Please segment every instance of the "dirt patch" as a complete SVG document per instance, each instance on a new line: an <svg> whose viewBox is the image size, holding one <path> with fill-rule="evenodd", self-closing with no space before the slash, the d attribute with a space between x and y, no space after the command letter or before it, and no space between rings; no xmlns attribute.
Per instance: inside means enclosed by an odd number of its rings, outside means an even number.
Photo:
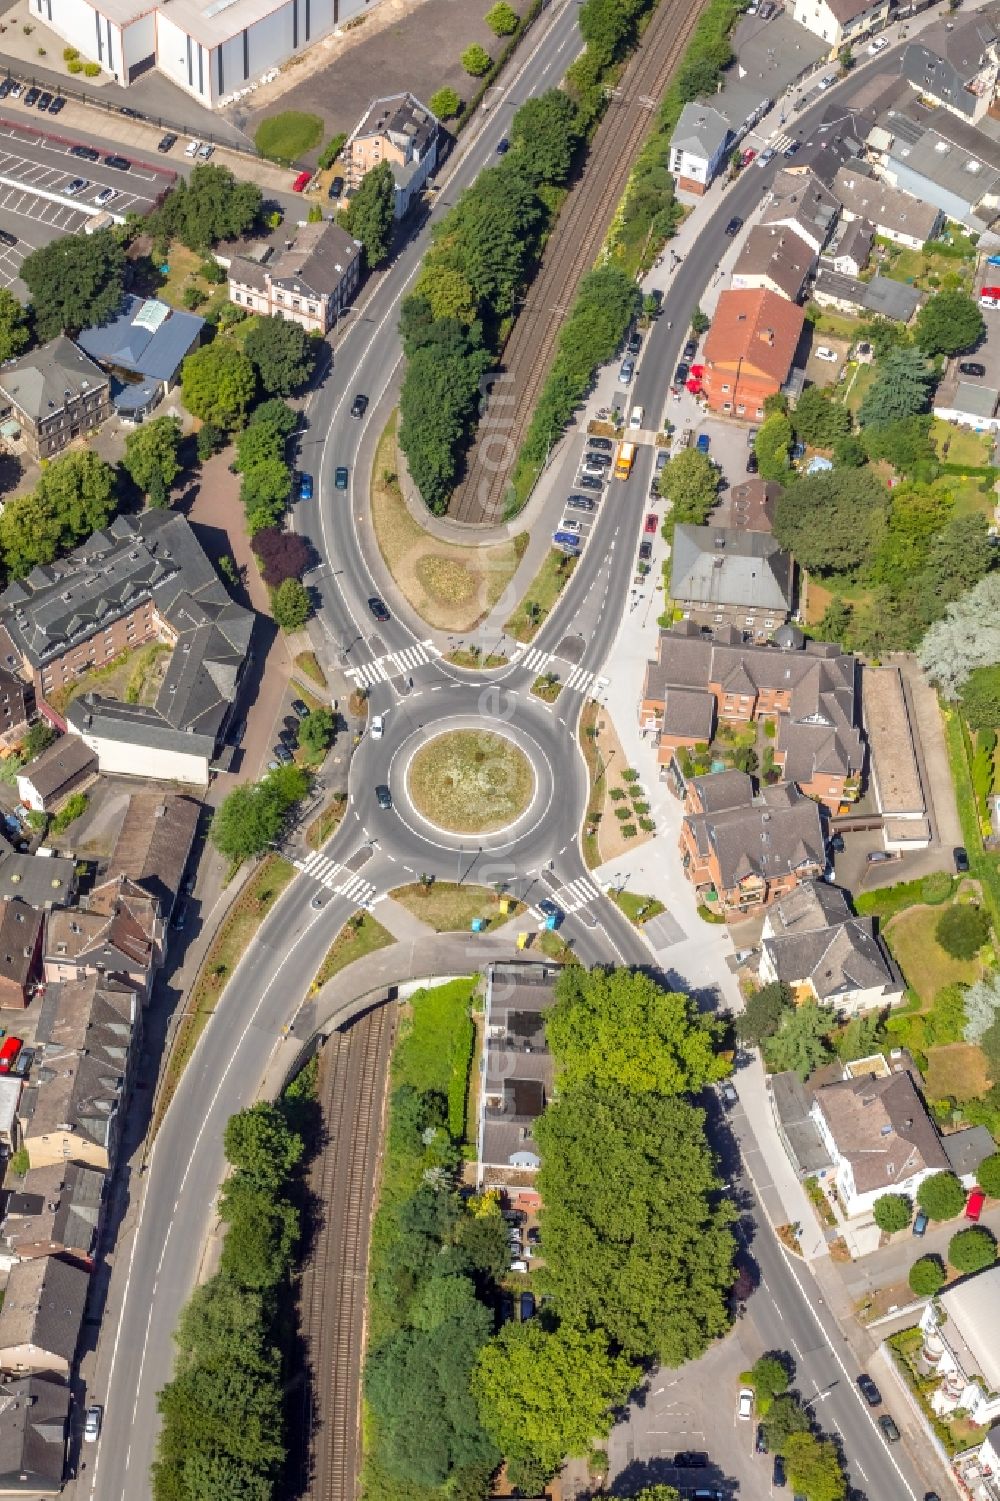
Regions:
<svg viewBox="0 0 1000 1501"><path fill-rule="evenodd" d="M983 1096L990 1087L985 1055L979 1047L964 1042L933 1047L928 1054L928 1064L925 1074L926 1093L930 1099L939 1100L951 1098L959 1102Z"/></svg>
<svg viewBox="0 0 1000 1501"><path fill-rule="evenodd" d="M596 749L605 772L603 779L604 793L602 813L598 835L598 844L601 863L613 860L626 850L643 844L653 837L653 831L643 831L639 826L638 815L625 819L619 819L616 812L617 808L628 808L631 812L635 801L641 801L641 794L631 795L630 785L622 780L621 775L629 767L609 714L604 709L597 719ZM622 830L634 827L637 831L633 836L626 835ZM625 798L613 796L617 791L625 791Z"/></svg>
<svg viewBox="0 0 1000 1501"><path fill-rule="evenodd" d="M439 735L417 751L407 771L408 791L417 810L437 826L457 833L485 833L502 828L516 820L527 808L535 791L535 779L528 757L510 740L483 730L461 730Z"/></svg>
<svg viewBox="0 0 1000 1501"><path fill-rule="evenodd" d="M382 557L408 602L431 628L455 632L470 631L487 615L508 585L526 548L529 535L522 533L506 543L483 547L467 547L440 541L422 528L408 510L397 481L396 420L395 412L381 437L374 461L371 504L373 523Z"/></svg>

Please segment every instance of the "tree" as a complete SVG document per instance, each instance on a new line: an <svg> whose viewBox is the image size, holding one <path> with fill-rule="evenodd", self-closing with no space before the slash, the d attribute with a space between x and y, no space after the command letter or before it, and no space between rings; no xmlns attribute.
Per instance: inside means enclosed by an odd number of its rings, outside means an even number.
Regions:
<svg viewBox="0 0 1000 1501"><path fill-rule="evenodd" d="M32 760L56 741L56 733L43 718L38 718L29 727L24 740L24 752L28 761Z"/></svg>
<svg viewBox="0 0 1000 1501"><path fill-rule="evenodd" d="M439 514L445 510L458 470L460 448L470 429L478 400L480 379L490 363L489 355L478 342L478 330L467 332L455 319L445 319L432 325L429 333L417 347L411 347L400 399L399 445L408 459L411 474L427 507Z"/></svg>
<svg viewBox="0 0 1000 1501"><path fill-rule="evenodd" d="M587 53L593 57L598 68L604 68L615 58L631 31L629 17L621 0L585 0L578 13L580 31L587 45Z"/></svg>
<svg viewBox="0 0 1000 1501"><path fill-rule="evenodd" d="M877 1227L887 1233L894 1233L903 1230L910 1224L912 1217L912 1203L908 1196L896 1193L886 1193L876 1199L873 1206L873 1217Z"/></svg>
<svg viewBox="0 0 1000 1501"><path fill-rule="evenodd" d="M978 513L972 516L963 515L954 517L929 540L925 565L915 585L916 596L923 604L922 622L929 625L939 619L947 607L976 586L986 577L994 562L994 550L987 517Z"/></svg>
<svg viewBox="0 0 1000 1501"><path fill-rule="evenodd" d="M662 1484L656 1484L645 1488L636 1494L635 1501L681 1501L680 1494L674 1487Z"/></svg>
<svg viewBox="0 0 1000 1501"><path fill-rule="evenodd" d="M30 342L30 333L24 309L7 287L0 288L0 364L18 356L27 348Z"/></svg>
<svg viewBox="0 0 1000 1501"><path fill-rule="evenodd" d="M938 919L935 929L935 936L939 945L953 958L961 960L973 959L989 937L989 920L984 910L971 903L962 902L946 907Z"/></svg>
<svg viewBox="0 0 1000 1501"><path fill-rule="evenodd" d="M830 447L839 439L849 434L851 425L849 411L833 399L829 393L818 387L810 386L804 390L797 403L792 418L796 439L805 444L821 447Z"/></svg>
<svg viewBox="0 0 1000 1501"><path fill-rule="evenodd" d="M231 431L241 426L256 393L256 379L253 365L248 357L234 345L218 339L186 356L182 368L182 395L185 405L192 414L224 430Z"/></svg>
<svg viewBox="0 0 1000 1501"><path fill-rule="evenodd" d="M482 77L488 72L491 66L490 56L480 44L474 44L462 51L460 59L463 67L472 77Z"/></svg>
<svg viewBox="0 0 1000 1501"><path fill-rule="evenodd" d="M221 1270L245 1288L264 1290L275 1287L286 1277L299 1235L299 1216L293 1205L284 1198L262 1191L242 1174L237 1174L224 1184L220 1195L219 1213L227 1228L221 1256Z"/></svg>
<svg viewBox="0 0 1000 1501"><path fill-rule="evenodd" d="M542 1224L547 1282L564 1323L605 1330L611 1344L631 1359L655 1358L675 1366L702 1353L729 1325L728 1305L733 1279L732 1207L719 1198L715 1163L705 1137L704 1114L680 1097L560 1083L558 1094L534 1125L542 1160L538 1183L544 1204Z"/></svg>
<svg viewBox="0 0 1000 1501"><path fill-rule="evenodd" d="M166 235L179 238L188 248L204 252L221 240L240 238L252 228L262 209L261 189L248 180L236 178L227 167L199 162L187 179L179 178L152 221L155 228Z"/></svg>
<svg viewBox="0 0 1000 1501"><path fill-rule="evenodd" d="M977 1171L978 1184L990 1198L1000 1198L1000 1153L994 1153L982 1160Z"/></svg>
<svg viewBox="0 0 1000 1501"><path fill-rule="evenodd" d="M788 1359L774 1354L765 1354L756 1361L751 1369L749 1384L753 1389L758 1402L763 1404L763 1410L767 1409L773 1400L787 1391L789 1386Z"/></svg>
<svg viewBox="0 0 1000 1501"><path fill-rule="evenodd" d="M300 390L308 382L314 365L317 342L297 323L277 315L255 321L244 343L244 350L256 370L261 389L270 396L288 396Z"/></svg>
<svg viewBox="0 0 1000 1501"><path fill-rule="evenodd" d="M758 1046L777 1031L784 1015L792 1007L793 999L790 988L781 982L775 982L766 985L755 991L747 999L743 1013L737 1016L735 1023L737 1034L742 1041Z"/></svg>
<svg viewBox="0 0 1000 1501"><path fill-rule="evenodd" d="M217 849L231 861L237 863L263 851L279 837L286 816L293 805L304 797L309 785L308 776L297 767L287 766L270 773L260 782L237 787L226 798L217 810L211 823L210 836Z"/></svg>
<svg viewBox="0 0 1000 1501"><path fill-rule="evenodd" d="M390 162L383 161L366 173L346 212L346 228L364 247L366 263L369 268L377 266L386 258L391 244L395 210L395 184Z"/></svg>
<svg viewBox="0 0 1000 1501"><path fill-rule="evenodd" d="M276 588L288 578L300 578L314 560L309 542L300 533L287 531L280 526L262 528L253 535L253 549L258 561L264 582L272 588Z"/></svg>
<svg viewBox="0 0 1000 1501"><path fill-rule="evenodd" d="M160 509L168 507L170 498L168 489L159 470L155 470L151 476L147 499L150 507Z"/></svg>
<svg viewBox="0 0 1000 1501"><path fill-rule="evenodd" d="M517 14L505 0L498 0L486 14L484 18L487 24L497 37L511 36L515 33L520 23Z"/></svg>
<svg viewBox="0 0 1000 1501"><path fill-rule="evenodd" d="M774 532L783 547L794 553L801 566L818 575L852 575L869 559L884 527L889 496L886 488L875 474L867 470L844 469L808 476L798 480L779 497L775 511Z"/></svg>
<svg viewBox="0 0 1000 1501"><path fill-rule="evenodd" d="M717 499L719 473L707 455L693 448L688 448L669 460L660 473L659 482L660 495L670 499L672 506L671 519L676 524L703 525Z"/></svg>
<svg viewBox="0 0 1000 1501"><path fill-rule="evenodd" d="M846 1494L846 1481L835 1444L810 1432L804 1432L791 1435L785 1443L784 1454L789 1484L793 1491L805 1497L807 1501L842 1501Z"/></svg>
<svg viewBox="0 0 1000 1501"><path fill-rule="evenodd" d="M793 436L792 424L786 413L778 411L767 417L754 439L754 449L758 462L758 471L763 480L778 481L786 478L789 468L789 457Z"/></svg>
<svg viewBox="0 0 1000 1501"><path fill-rule="evenodd" d="M929 482L934 479L939 471L936 450L930 438L930 417L925 413L866 428L862 437L865 450L871 460L885 459L899 473ZM946 512L950 509L947 498L942 497Z"/></svg>
<svg viewBox="0 0 1000 1501"><path fill-rule="evenodd" d="M963 1006L965 1019L963 1029L964 1040L971 1044L977 1044L1000 1017L1000 971L993 971L973 983L964 993Z"/></svg>
<svg viewBox="0 0 1000 1501"><path fill-rule="evenodd" d="M967 593L950 603L943 619L930 627L919 647L918 658L928 675L948 698L954 699L971 672L977 668L1000 663L1000 571L986 576Z"/></svg>
<svg viewBox="0 0 1000 1501"><path fill-rule="evenodd" d="M240 497L245 509L248 533L253 537L262 530L273 527L279 522L283 514L291 489L292 478L290 469L283 459L269 458L248 468L243 474L240 489Z"/></svg>
<svg viewBox="0 0 1000 1501"><path fill-rule="evenodd" d="M1000 725L1000 664L987 667L977 667L972 670L962 687L959 696L963 711L970 726L975 730L994 729Z"/></svg>
<svg viewBox="0 0 1000 1501"><path fill-rule="evenodd" d="M765 1058L771 1071L792 1070L803 1080L831 1057L831 1050L828 1039L834 1025L835 1015L832 1009L809 999L785 1014L777 1031L764 1045Z"/></svg>
<svg viewBox="0 0 1000 1501"><path fill-rule="evenodd" d="M903 325L880 315L857 327L856 336L858 343L867 342L871 345L876 361L882 361L891 349L910 345L910 336Z"/></svg>
<svg viewBox="0 0 1000 1501"><path fill-rule="evenodd" d="M113 230L101 230L91 235L65 236L31 252L21 264L20 275L30 292L37 336L43 342L61 333L72 332L107 321L118 311L123 297L125 261L124 251L118 235Z"/></svg>
<svg viewBox="0 0 1000 1501"><path fill-rule="evenodd" d="M718 84L720 68L709 56L693 56L682 64L677 76L677 87L680 98L686 103L691 102L703 95L710 95L715 92Z"/></svg>
<svg viewBox="0 0 1000 1501"><path fill-rule="evenodd" d="M312 613L312 605L310 593L298 579L287 578L273 592L271 600L272 616L280 628L288 632L293 632L304 627Z"/></svg>
<svg viewBox="0 0 1000 1501"><path fill-rule="evenodd" d="M960 290L942 290L928 300L918 313L914 331L915 342L924 353L931 357L941 354L951 356L973 349L985 336L986 328L984 319L977 303L968 293Z"/></svg>
<svg viewBox="0 0 1000 1501"><path fill-rule="evenodd" d="M511 126L511 142L517 154L517 168L536 183L562 184L566 180L576 151L582 139L583 127L577 107L562 89L554 88L525 102L515 113Z"/></svg>
<svg viewBox="0 0 1000 1501"><path fill-rule="evenodd" d="M945 1221L954 1217L960 1213L965 1203L965 1194L960 1181L953 1172L943 1171L934 1174L923 1180L919 1186L916 1193L917 1204L932 1221Z"/></svg>
<svg viewBox="0 0 1000 1501"><path fill-rule="evenodd" d="M993 1235L986 1227L974 1226L959 1231L950 1239L947 1256L948 1262L959 1272L963 1274L975 1273L993 1265L997 1257L997 1244Z"/></svg>
<svg viewBox="0 0 1000 1501"><path fill-rule="evenodd" d="M428 101L428 107L438 120L446 120L457 114L461 106L461 99L454 89L447 87L443 87L433 92Z"/></svg>
<svg viewBox="0 0 1000 1501"><path fill-rule="evenodd" d="M269 1102L259 1101L228 1118L224 1134L224 1152L229 1163L261 1189L277 1190L285 1183L302 1158L304 1147L302 1139L290 1129L279 1107Z"/></svg>
<svg viewBox="0 0 1000 1501"><path fill-rule="evenodd" d="M323 706L310 712L302 721L299 728L299 741L302 746L317 754L326 750L334 740L336 724L332 711Z"/></svg>
<svg viewBox="0 0 1000 1501"><path fill-rule="evenodd" d="M794 1395L778 1395L762 1418L770 1449L774 1452L784 1454L787 1442L795 1434L810 1431L810 1418Z"/></svg>
<svg viewBox="0 0 1000 1501"><path fill-rule="evenodd" d="M196 434L196 453L200 462L204 463L225 446L226 437L224 432L210 422L204 422Z"/></svg>
<svg viewBox="0 0 1000 1501"><path fill-rule="evenodd" d="M896 347L889 350L876 366L876 379L865 394L858 412L859 424L864 428L908 417L927 410L934 376L921 352L914 347Z"/></svg>
<svg viewBox="0 0 1000 1501"><path fill-rule="evenodd" d="M909 1287L919 1297L934 1297L941 1289L947 1280L945 1270L938 1255L927 1255L918 1259L911 1267L908 1276Z"/></svg>
<svg viewBox="0 0 1000 1501"><path fill-rule="evenodd" d="M114 471L90 449L71 451L50 462L42 471L34 491L7 499L0 521L0 555L10 576L17 578L25 576L38 564L47 564L68 552L94 532L106 526L115 513Z"/></svg>
<svg viewBox="0 0 1000 1501"><path fill-rule="evenodd" d="M834 440L833 448L833 458L836 466L842 468L860 468L866 461L866 452L860 437L854 434L850 433Z"/></svg>
<svg viewBox="0 0 1000 1501"><path fill-rule="evenodd" d="M837 1056L845 1063L855 1059L867 1057L879 1050L879 1044L881 1033L881 1021L877 1012L852 1018L836 1041Z"/></svg>
<svg viewBox="0 0 1000 1501"><path fill-rule="evenodd" d="M693 333L699 337L707 331L711 324L711 320L703 311L700 307L697 307L691 317L691 328ZM766 398L765 403L766 408Z"/></svg>
<svg viewBox="0 0 1000 1501"><path fill-rule="evenodd" d="M175 417L163 416L144 423L128 434L125 444L123 464L138 488L147 494L151 492L154 476L158 478L167 492L180 471L179 454L182 435L179 421Z"/></svg>
<svg viewBox="0 0 1000 1501"><path fill-rule="evenodd" d="M620 1356L610 1355L606 1337L600 1330L586 1331L563 1320L551 1334L536 1319L525 1323L508 1323L480 1353L473 1382L482 1423L506 1456L537 1456L551 1476L568 1456L587 1456L595 1438L604 1438L611 1430L611 1409L625 1397L638 1376L638 1369Z"/></svg>
<svg viewBox="0 0 1000 1501"><path fill-rule="evenodd" d="M284 446L298 429L301 419L300 414L285 401L277 397L271 397L257 404L251 413L248 423L248 430L263 427L270 429L279 442L283 454Z"/></svg>
<svg viewBox="0 0 1000 1501"><path fill-rule="evenodd" d="M546 1014L546 1033L550 1048L560 1066L562 1085L584 1082L639 1094L653 1092L670 1095L693 1092L727 1074L730 1066L717 1054L718 1027L700 1012L688 994L668 992L641 971L624 969L587 971L575 966L562 972L556 982L554 1006Z"/></svg>

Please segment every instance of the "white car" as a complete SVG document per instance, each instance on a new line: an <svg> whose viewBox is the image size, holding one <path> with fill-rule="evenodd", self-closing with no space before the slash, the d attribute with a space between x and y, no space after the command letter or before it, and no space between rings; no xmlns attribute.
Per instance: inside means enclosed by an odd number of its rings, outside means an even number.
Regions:
<svg viewBox="0 0 1000 1501"><path fill-rule="evenodd" d="M198 154L199 159L203 161L208 161L214 153L215 146L208 143L204 143L199 147Z"/></svg>
<svg viewBox="0 0 1000 1501"><path fill-rule="evenodd" d="M194 159L198 154L202 144L198 139L192 139L185 148L184 155L190 159Z"/></svg>
<svg viewBox="0 0 1000 1501"><path fill-rule="evenodd" d="M565 517L560 522L559 530L577 535L582 533L581 522Z"/></svg>
<svg viewBox="0 0 1000 1501"><path fill-rule="evenodd" d="M96 1442L100 1434L102 1418L102 1409L100 1405L93 1405L87 1409L83 1437L86 1442Z"/></svg>
<svg viewBox="0 0 1000 1501"><path fill-rule="evenodd" d="M839 357L835 351L826 346L820 346L814 351L817 358L824 362L837 364Z"/></svg>
<svg viewBox="0 0 1000 1501"><path fill-rule="evenodd" d="M373 740L380 740L384 732L384 718L380 715L375 715L372 720L370 728L370 735Z"/></svg>
<svg viewBox="0 0 1000 1501"><path fill-rule="evenodd" d="M821 91L826 91L835 84L836 80L835 75L827 75L822 79L821 79L818 86Z"/></svg>
<svg viewBox="0 0 1000 1501"><path fill-rule="evenodd" d="M888 38L884 36L879 36L872 41L867 49L869 54L873 56L881 52L887 48L889 44Z"/></svg>
<svg viewBox="0 0 1000 1501"><path fill-rule="evenodd" d="M748 1421L752 1418L754 1405L754 1393L752 1389L745 1387L740 1389L738 1400L738 1419Z"/></svg>
<svg viewBox="0 0 1000 1501"><path fill-rule="evenodd" d="M95 198L95 202L99 205L103 206L111 202L119 196L118 190L108 187L104 187L98 192Z"/></svg>
<svg viewBox="0 0 1000 1501"><path fill-rule="evenodd" d="M629 426L630 430L641 430L644 416L644 410L642 406L637 405L632 409L629 420Z"/></svg>

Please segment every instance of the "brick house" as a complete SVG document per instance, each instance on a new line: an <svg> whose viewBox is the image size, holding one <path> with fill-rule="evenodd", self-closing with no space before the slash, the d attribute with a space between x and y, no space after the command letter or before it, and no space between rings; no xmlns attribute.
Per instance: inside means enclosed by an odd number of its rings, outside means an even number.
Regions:
<svg viewBox="0 0 1000 1501"><path fill-rule="evenodd" d="M33 709L33 696L29 687L22 679L6 668L0 668L0 745L6 746L19 739L27 727L28 721ZM2 639L2 631L0 631L0 651L6 646Z"/></svg>
<svg viewBox="0 0 1000 1501"><path fill-rule="evenodd" d="M43 921L42 914L19 899L0 900L0 1006L4 1009L26 1008L35 983L40 975Z"/></svg>
<svg viewBox="0 0 1000 1501"><path fill-rule="evenodd" d="M679 847L683 870L702 898L729 919L767 906L802 882L820 876L826 865L825 842L819 807L792 784L780 783L764 788L755 798L750 778L734 770L693 778L688 784Z"/></svg>
<svg viewBox="0 0 1000 1501"><path fill-rule="evenodd" d="M705 376L702 384L710 409L752 421L763 420L765 398L780 392L791 371L804 321L803 309L770 290L758 289L738 291L723 291L704 345Z"/></svg>
<svg viewBox="0 0 1000 1501"><path fill-rule="evenodd" d="M384 160L391 164L395 183L395 217L401 218L436 167L439 125L436 117L408 91L395 95L374 99L349 137L342 153L346 190L349 194L357 190L366 174Z"/></svg>
<svg viewBox="0 0 1000 1501"><path fill-rule="evenodd" d="M6 364L0 370L0 407L19 424L26 450L36 461L55 456L72 441L99 428L111 414L109 377L64 334Z"/></svg>

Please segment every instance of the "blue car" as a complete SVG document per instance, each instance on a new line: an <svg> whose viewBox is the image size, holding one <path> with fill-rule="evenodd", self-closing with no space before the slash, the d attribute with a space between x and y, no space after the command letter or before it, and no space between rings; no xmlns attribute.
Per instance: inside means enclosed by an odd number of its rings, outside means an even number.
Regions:
<svg viewBox="0 0 1000 1501"><path fill-rule="evenodd" d="M573 533L559 530L553 534L553 542L556 547L566 552L575 553L579 551L580 545L580 537Z"/></svg>
<svg viewBox="0 0 1000 1501"><path fill-rule="evenodd" d="M299 477L298 486L300 500L311 500L313 497L313 479L311 475L303 473Z"/></svg>
<svg viewBox="0 0 1000 1501"><path fill-rule="evenodd" d="M703 433L698 436L696 445L697 451L707 454L710 449L710 438L708 434Z"/></svg>
<svg viewBox="0 0 1000 1501"><path fill-rule="evenodd" d="M988 257L987 264L993 266L1000 266L1000 255L995 255Z"/></svg>

